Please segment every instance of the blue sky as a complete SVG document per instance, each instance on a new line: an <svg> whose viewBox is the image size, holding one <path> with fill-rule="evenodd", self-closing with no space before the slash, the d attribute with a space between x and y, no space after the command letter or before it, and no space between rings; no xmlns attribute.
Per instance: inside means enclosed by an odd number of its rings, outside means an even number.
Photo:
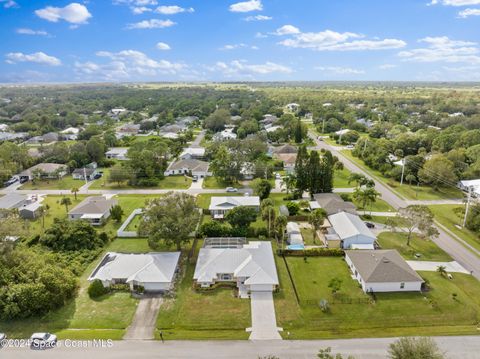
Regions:
<svg viewBox="0 0 480 359"><path fill-rule="evenodd" d="M480 0L339 0L333 1L311 0L229 0L92 0L86 1L0 0L0 82L184 81L353 80L480 81Z"/></svg>

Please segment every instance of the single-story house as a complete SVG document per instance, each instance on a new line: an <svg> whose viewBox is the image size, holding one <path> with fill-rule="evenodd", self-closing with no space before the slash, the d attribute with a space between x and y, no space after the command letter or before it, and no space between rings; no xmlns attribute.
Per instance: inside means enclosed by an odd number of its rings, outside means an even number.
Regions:
<svg viewBox="0 0 480 359"><path fill-rule="evenodd" d="M61 136L66 140L77 140L80 129L75 127L70 127L60 132Z"/></svg>
<svg viewBox="0 0 480 359"><path fill-rule="evenodd" d="M305 244L304 243L303 236L302 236L300 228L297 222L288 222L286 226L287 241L289 245L296 245L296 246Z"/></svg>
<svg viewBox="0 0 480 359"><path fill-rule="evenodd" d="M55 142L59 140L59 136L58 134L54 132L49 132L51 133L43 134L45 135L31 137L31 138L26 141L28 142L26 143L31 144L50 143Z"/></svg>
<svg viewBox="0 0 480 359"><path fill-rule="evenodd" d="M105 154L106 158L109 159L124 160L128 160L128 156L127 155L128 151L128 147L111 147Z"/></svg>
<svg viewBox="0 0 480 359"><path fill-rule="evenodd" d="M277 154L275 155L282 154L297 154L298 150L299 149L295 146L289 144L285 144L277 147L272 147L271 150L272 154Z"/></svg>
<svg viewBox="0 0 480 359"><path fill-rule="evenodd" d="M209 162L202 161L195 159L182 159L177 161L172 162L164 173L165 176L178 175L189 175L196 176L202 178L213 175L209 171Z"/></svg>
<svg viewBox="0 0 480 359"><path fill-rule="evenodd" d="M421 291L423 280L407 263L396 250L371 250L361 251L352 250L346 251L345 260L356 279L362 287L364 292L396 292Z"/></svg>
<svg viewBox="0 0 480 359"><path fill-rule="evenodd" d="M14 193L9 193L2 197L0 197L0 217L6 213L14 209L17 209L29 203L28 199L29 198L25 195Z"/></svg>
<svg viewBox="0 0 480 359"><path fill-rule="evenodd" d="M265 131L268 133L283 129L283 126L279 125L274 125L276 126L271 125L267 125L266 127L265 125Z"/></svg>
<svg viewBox="0 0 480 359"><path fill-rule="evenodd" d="M222 248L204 247L200 249L193 278L201 287L209 287L214 284L220 282L232 282L236 283L239 290L240 297L244 298L248 298L250 292L258 292L273 291L278 286L279 282L272 250L271 243L267 241L253 241L247 244L241 244L234 248Z"/></svg>
<svg viewBox="0 0 480 359"><path fill-rule="evenodd" d="M32 219L32 220L38 217L40 213L42 207L43 207L41 203L37 201L26 204L25 204L25 205L19 208L19 214L21 218L28 219Z"/></svg>
<svg viewBox="0 0 480 359"><path fill-rule="evenodd" d="M91 196L93 197L88 197L68 212L68 218L71 220L85 220L89 221L93 225L101 225L110 215L110 209L119 203L116 199L108 199L103 196Z"/></svg>
<svg viewBox="0 0 480 359"><path fill-rule="evenodd" d="M178 139L179 137L180 136L176 133L172 132L161 132L160 135L162 138L171 139Z"/></svg>
<svg viewBox="0 0 480 359"><path fill-rule="evenodd" d="M163 252L141 253L130 254L109 252L105 256L93 272L88 279L89 281L100 280L105 287L109 287L116 284L129 284L131 291L141 286L145 292L167 292L173 288L175 275L177 272L178 264L180 256L180 252Z"/></svg>
<svg viewBox="0 0 480 359"><path fill-rule="evenodd" d="M237 134L233 132L233 128L229 128L217 133L213 136L213 140L216 141L223 141L237 138Z"/></svg>
<svg viewBox="0 0 480 359"><path fill-rule="evenodd" d="M314 198L320 206L322 208L326 211L328 215L330 215L341 212L346 212L354 214L357 214L355 205L351 202L344 201L338 194L332 193L320 193L314 195Z"/></svg>
<svg viewBox="0 0 480 359"><path fill-rule="evenodd" d="M39 178L52 179L56 179L60 178L64 176L68 173L68 168L65 164L47 163L40 163L20 173L19 176L21 178L27 178L31 180L35 177Z"/></svg>
<svg viewBox="0 0 480 359"><path fill-rule="evenodd" d="M277 116L270 114L265 114L262 120L260 120L260 123L264 125L271 124L272 124L279 120L278 119Z"/></svg>
<svg viewBox="0 0 480 359"><path fill-rule="evenodd" d="M181 159L202 159L205 155L205 148L201 147L188 147L183 150L179 157Z"/></svg>
<svg viewBox="0 0 480 359"><path fill-rule="evenodd" d="M223 219L226 213L230 210L237 207L242 206L252 207L259 211L260 209L260 198L257 196L213 196L210 203L209 208L210 213L213 219Z"/></svg>
<svg viewBox="0 0 480 359"><path fill-rule="evenodd" d="M86 168L78 168L73 171L72 174L73 179L81 180L85 180L85 179L89 181L94 179L94 177L97 173L97 169L95 168L90 168L84 167Z"/></svg>
<svg viewBox="0 0 480 359"><path fill-rule="evenodd" d="M300 106L299 104L295 103L290 103L285 106L287 110L292 111L290 112L295 112L299 110Z"/></svg>
<svg viewBox="0 0 480 359"><path fill-rule="evenodd" d="M371 232L361 218L357 215L345 212L341 212L328 216L328 219L331 224L331 226L329 234L336 234L339 238L341 242L341 247L344 249L374 249L374 244L376 239L375 235Z"/></svg>
<svg viewBox="0 0 480 359"><path fill-rule="evenodd" d="M295 171L295 167L297 156L298 155L294 153L292 154L282 153L280 154L276 154L275 153L274 158L280 161L282 161L283 165L283 169L288 173L292 173Z"/></svg>

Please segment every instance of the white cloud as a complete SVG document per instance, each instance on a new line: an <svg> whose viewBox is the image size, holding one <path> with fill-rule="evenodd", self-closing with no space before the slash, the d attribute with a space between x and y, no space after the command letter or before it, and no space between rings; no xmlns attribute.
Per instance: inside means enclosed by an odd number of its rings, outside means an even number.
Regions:
<svg viewBox="0 0 480 359"><path fill-rule="evenodd" d="M18 5L16 1L10 0L0 0L0 4L3 4L3 7L7 9L10 8L18 7Z"/></svg>
<svg viewBox="0 0 480 359"><path fill-rule="evenodd" d="M397 65L391 64L384 64L382 65L381 66L380 64L379 69L384 70L392 69L396 67L397 67Z"/></svg>
<svg viewBox="0 0 480 359"><path fill-rule="evenodd" d="M255 21L268 21L273 19L274 18L270 16L260 15L256 15L254 16L249 16L244 18L244 20L248 22Z"/></svg>
<svg viewBox="0 0 480 359"><path fill-rule="evenodd" d="M46 31L42 30L35 30L28 28L18 28L16 31L16 33L24 35L32 35L47 36L49 35Z"/></svg>
<svg viewBox="0 0 480 359"><path fill-rule="evenodd" d="M243 48L249 48L254 50L258 50L258 47L256 46L250 46L246 44L242 43L238 43L240 44L228 44L220 48L219 50L233 50Z"/></svg>
<svg viewBox="0 0 480 359"><path fill-rule="evenodd" d="M292 25L284 25L276 30L275 34L280 36L285 35L299 34L300 32L300 30L296 27Z"/></svg>
<svg viewBox="0 0 480 359"><path fill-rule="evenodd" d="M263 6L261 0L252 0L248 1L240 2L230 5L229 10L232 12L244 12L259 11L263 10Z"/></svg>
<svg viewBox="0 0 480 359"><path fill-rule="evenodd" d="M447 6L457 6L455 7L474 5L480 5L480 0L433 0L427 5L432 5L441 4Z"/></svg>
<svg viewBox="0 0 480 359"><path fill-rule="evenodd" d="M341 75L356 75L365 74L365 71L348 67L328 66L318 66L314 69L321 71L332 74Z"/></svg>
<svg viewBox="0 0 480 359"><path fill-rule="evenodd" d="M157 70L161 72L168 73L175 73L181 69L185 68L185 65L178 63L173 63L166 60L155 60L150 58L145 54L139 51L133 50L125 50L115 53L104 51L97 52L96 55L100 57L104 57L109 58L114 61L119 61L137 68L137 71L141 71L141 69L146 69Z"/></svg>
<svg viewBox="0 0 480 359"><path fill-rule="evenodd" d="M469 63L473 64L480 63L479 49L476 43L468 41L458 41L452 40L445 36L441 37L427 37L418 41L427 44L427 47L403 51L399 52L397 56L401 57L404 61L421 62L437 62L460 63Z"/></svg>
<svg viewBox="0 0 480 359"><path fill-rule="evenodd" d="M166 15L172 15L185 12L190 12L190 13L194 12L194 8L183 8L179 6L175 5L171 6L160 6L155 9L155 12L158 13Z"/></svg>
<svg viewBox="0 0 480 359"><path fill-rule="evenodd" d="M329 30L314 33L314 32L303 33L293 26L293 31L298 30L298 33L293 32L293 36L280 42L281 45L294 48L303 48L321 51L351 51L374 50L395 49L404 47L406 44L403 40L395 39L362 39L366 36L360 34L348 32L341 33ZM281 34L280 30L286 27L285 26L277 30L276 34Z"/></svg>
<svg viewBox="0 0 480 359"><path fill-rule="evenodd" d="M42 52L38 52L30 54L26 54L19 52L11 53L6 54L6 62L10 64L15 64L21 62L30 62L47 65L52 66L57 66L61 65L61 61L57 58L53 56L50 56Z"/></svg>
<svg viewBox="0 0 480 359"><path fill-rule="evenodd" d="M260 32L258 32L255 34L255 38L268 38L268 35L264 34Z"/></svg>
<svg viewBox="0 0 480 359"><path fill-rule="evenodd" d="M266 75L274 73L289 74L294 71L290 68L283 65L271 62L266 62L262 64L249 64L243 60L234 60L229 63L221 62L217 62L214 66L210 68L210 71L223 73L222 74L227 77L246 77L251 78L255 75Z"/></svg>
<svg viewBox="0 0 480 359"><path fill-rule="evenodd" d="M155 19L151 19L149 20L145 20L135 23L128 24L127 27L129 29L148 29L161 28L165 28L170 27L176 25L176 23L168 19L166 20Z"/></svg>
<svg viewBox="0 0 480 359"><path fill-rule="evenodd" d="M138 15L142 14L146 12L150 12L153 11L152 9L144 6L138 6L136 7L132 7L131 9L134 14Z"/></svg>
<svg viewBox="0 0 480 359"><path fill-rule="evenodd" d="M64 20L70 23L75 24L82 24L87 23L88 19L92 17L92 16L88 10L84 5L77 3L72 3L62 8L49 6L45 8L34 11L36 15L41 18L51 22L57 22L60 20Z"/></svg>
<svg viewBox="0 0 480 359"><path fill-rule="evenodd" d="M163 42L159 42L156 44L156 48L160 50L169 50L172 48L169 45Z"/></svg>
<svg viewBox="0 0 480 359"><path fill-rule="evenodd" d="M478 9L468 8L464 10L463 10L458 13L458 17L461 18L466 18L472 16L480 16L480 8Z"/></svg>

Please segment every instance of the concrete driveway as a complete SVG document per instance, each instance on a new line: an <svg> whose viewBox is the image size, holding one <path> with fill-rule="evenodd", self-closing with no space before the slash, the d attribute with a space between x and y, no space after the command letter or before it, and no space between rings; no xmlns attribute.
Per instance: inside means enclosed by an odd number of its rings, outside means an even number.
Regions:
<svg viewBox="0 0 480 359"><path fill-rule="evenodd" d="M272 292L264 291L266 292L251 292L251 305L252 327L247 329L247 331L251 331L250 340L280 340L282 339L278 331L282 329L277 327L273 296Z"/></svg>
<svg viewBox="0 0 480 359"><path fill-rule="evenodd" d="M203 184L204 180L204 178L197 178L199 179L195 182L192 181L191 186L190 185L189 189L202 189Z"/></svg>
<svg viewBox="0 0 480 359"><path fill-rule="evenodd" d="M437 271L438 266L444 266L447 272L453 272L469 274L471 273L456 261L448 262L444 262L422 261L407 261L411 268L417 271Z"/></svg>
<svg viewBox="0 0 480 359"><path fill-rule="evenodd" d="M156 321L161 305L163 302L163 298L159 297L149 297L140 299L132 323L127 329L127 331L123 339L128 340L147 340L154 339L154 333Z"/></svg>

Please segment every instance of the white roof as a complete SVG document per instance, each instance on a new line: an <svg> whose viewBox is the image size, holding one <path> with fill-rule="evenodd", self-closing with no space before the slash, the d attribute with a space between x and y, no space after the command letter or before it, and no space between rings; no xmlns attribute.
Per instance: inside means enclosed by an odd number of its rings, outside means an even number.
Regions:
<svg viewBox="0 0 480 359"><path fill-rule="evenodd" d="M292 245L304 244L303 236L299 233L295 233L289 236L289 243Z"/></svg>
<svg viewBox="0 0 480 359"><path fill-rule="evenodd" d="M320 204L316 201L309 201L309 206L311 210L319 209L321 208Z"/></svg>
<svg viewBox="0 0 480 359"><path fill-rule="evenodd" d="M328 218L333 228L340 238L343 240L354 236L361 235L375 239L376 238L372 232L368 228L359 216L349 213L345 212L341 212L328 216Z"/></svg>
<svg viewBox="0 0 480 359"><path fill-rule="evenodd" d="M472 188L472 191L480 195L480 179L477 179L473 180L464 180L460 181L460 183L461 187L467 189Z"/></svg>
<svg viewBox="0 0 480 359"><path fill-rule="evenodd" d="M234 208L240 206L260 206L260 198L257 196L220 196L218 197L211 197L211 201L210 203L209 210L226 210Z"/></svg>
<svg viewBox="0 0 480 359"><path fill-rule="evenodd" d="M352 244L351 247L351 249L355 249L368 250L370 249L371 250L375 249L373 244Z"/></svg>
<svg viewBox="0 0 480 359"><path fill-rule="evenodd" d="M351 131L348 129L344 129L342 130L336 131L335 134L338 135L342 135L347 133Z"/></svg>
<svg viewBox="0 0 480 359"><path fill-rule="evenodd" d="M267 241L255 241L244 245L240 248L201 248L198 257L194 275L194 279L200 282L212 282L216 279L218 274L232 274L236 277L246 277L245 284L248 285L262 284L279 285L278 277L272 250L271 243Z"/></svg>
<svg viewBox="0 0 480 359"><path fill-rule="evenodd" d="M73 127L69 127L69 128L64 129L66 130L61 131L61 133L66 134L77 134L81 131L79 130L81 129Z"/></svg>
<svg viewBox="0 0 480 359"><path fill-rule="evenodd" d="M126 155L128 151L128 147L111 147L113 148L109 148L109 150L105 153L108 155Z"/></svg>
<svg viewBox="0 0 480 359"><path fill-rule="evenodd" d="M266 132L273 132L279 129L281 129L284 127L282 126L270 126L272 127L265 128Z"/></svg>
<svg viewBox="0 0 480 359"><path fill-rule="evenodd" d="M181 154L180 157L182 157L187 154L189 154L195 156L199 156L201 157L205 155L205 148L201 147L190 147L184 149Z"/></svg>
<svg viewBox="0 0 480 359"><path fill-rule="evenodd" d="M295 222L288 222L286 226L286 229L287 233L301 233L299 225Z"/></svg>
<svg viewBox="0 0 480 359"><path fill-rule="evenodd" d="M159 253L155 252L142 254L131 254L113 253L111 252L106 254L102 261L89 278L90 281L97 279L104 281L108 280L117 279L126 280L127 283L134 281L142 283L171 283L174 277L180 255L180 252L163 252Z"/></svg>

